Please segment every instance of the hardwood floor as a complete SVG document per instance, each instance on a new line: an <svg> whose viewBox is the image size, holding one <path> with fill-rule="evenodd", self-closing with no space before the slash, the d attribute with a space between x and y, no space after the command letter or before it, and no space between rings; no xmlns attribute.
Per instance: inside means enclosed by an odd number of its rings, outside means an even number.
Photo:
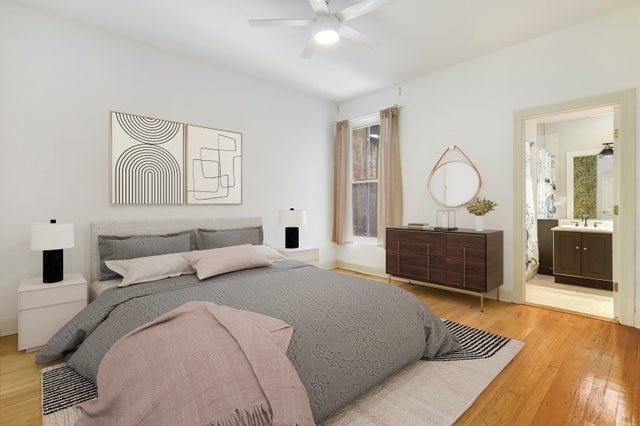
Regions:
<svg viewBox="0 0 640 426"><path fill-rule="evenodd" d="M394 281L395 285L410 291L441 317L526 342L525 347L456 423L462 425L496 424L507 425L553 425L557 424L640 425L640 330L605 321L530 306L485 300L485 311L480 313L478 297ZM362 276L381 281L385 279L342 270L341 272Z"/></svg>
<svg viewBox="0 0 640 426"><path fill-rule="evenodd" d="M394 284L413 293L441 317L524 341L526 345L520 353L481 395L475 403L456 423L463 425L494 424L517 425L590 424L607 425L640 424L640 330L594 319L528 306L485 300L485 312L481 314L477 297L393 281ZM40 366L33 365L34 355L17 352L17 336L0 337L0 425L40 425ZM340 272L363 276L367 275L341 270ZM366 276L381 281L387 280Z"/></svg>

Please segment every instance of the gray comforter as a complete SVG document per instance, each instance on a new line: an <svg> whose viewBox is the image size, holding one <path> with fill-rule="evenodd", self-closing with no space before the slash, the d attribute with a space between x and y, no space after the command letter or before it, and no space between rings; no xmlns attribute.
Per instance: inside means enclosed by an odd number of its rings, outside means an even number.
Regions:
<svg viewBox="0 0 640 426"><path fill-rule="evenodd" d="M287 353L307 391L315 420L319 421L401 368L422 358L429 358L457 349L458 343L439 318L410 293L388 284L323 270L294 260L276 262L270 267L241 271L199 281L194 274L122 288L108 289L57 333L37 355L36 361L43 364L66 355L66 363L94 382L102 358L113 344L128 332L189 301L201 300L259 313L280 319L293 326L294 333Z"/></svg>

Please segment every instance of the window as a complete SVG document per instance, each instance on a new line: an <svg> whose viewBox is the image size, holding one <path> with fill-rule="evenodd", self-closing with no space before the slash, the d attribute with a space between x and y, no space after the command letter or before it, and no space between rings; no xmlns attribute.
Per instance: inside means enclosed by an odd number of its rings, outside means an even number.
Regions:
<svg viewBox="0 0 640 426"><path fill-rule="evenodd" d="M377 202L379 143L380 123L358 128L352 130L352 207L353 233L354 237L362 237L377 238Z"/></svg>

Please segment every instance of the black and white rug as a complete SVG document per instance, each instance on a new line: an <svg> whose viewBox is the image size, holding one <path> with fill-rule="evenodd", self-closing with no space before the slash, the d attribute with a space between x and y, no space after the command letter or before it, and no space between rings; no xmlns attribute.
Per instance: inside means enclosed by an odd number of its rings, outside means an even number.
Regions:
<svg viewBox="0 0 640 426"><path fill-rule="evenodd" d="M465 407L452 421L453 421L467 409L479 394L519 351L523 347L524 343L451 321L445 320L445 324L458 339L460 343L460 349L454 352L440 356L431 361L422 361L418 363L420 368L428 364L436 367L442 361L458 361L475 369L475 364L494 358L501 358L485 368L492 376L486 384L478 383L477 387L482 386L475 396L470 401L464 401ZM97 397L97 388L91 381L78 374L74 369L63 364L48 367L42 370L42 399L43 423L47 426L73 424L79 413L71 407L77 404ZM340 421L347 420L352 421L351 417L340 417ZM461 378L465 377L464 368L460 370ZM341 409L341 416L349 412ZM429 380L430 386L433 386L433 381ZM357 410L363 410L360 405ZM493 376L492 370L496 370ZM350 406L358 403L354 402Z"/></svg>

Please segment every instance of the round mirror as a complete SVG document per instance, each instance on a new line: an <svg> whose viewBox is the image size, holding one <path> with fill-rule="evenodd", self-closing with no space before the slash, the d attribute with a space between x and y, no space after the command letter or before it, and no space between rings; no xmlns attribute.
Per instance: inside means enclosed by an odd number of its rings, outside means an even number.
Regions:
<svg viewBox="0 0 640 426"><path fill-rule="evenodd" d="M449 161L438 164L431 173L428 183L428 189L433 198L439 203L448 207L458 207L463 205L476 196L480 189L481 183L481 178L476 168L467 162L463 161Z"/></svg>

